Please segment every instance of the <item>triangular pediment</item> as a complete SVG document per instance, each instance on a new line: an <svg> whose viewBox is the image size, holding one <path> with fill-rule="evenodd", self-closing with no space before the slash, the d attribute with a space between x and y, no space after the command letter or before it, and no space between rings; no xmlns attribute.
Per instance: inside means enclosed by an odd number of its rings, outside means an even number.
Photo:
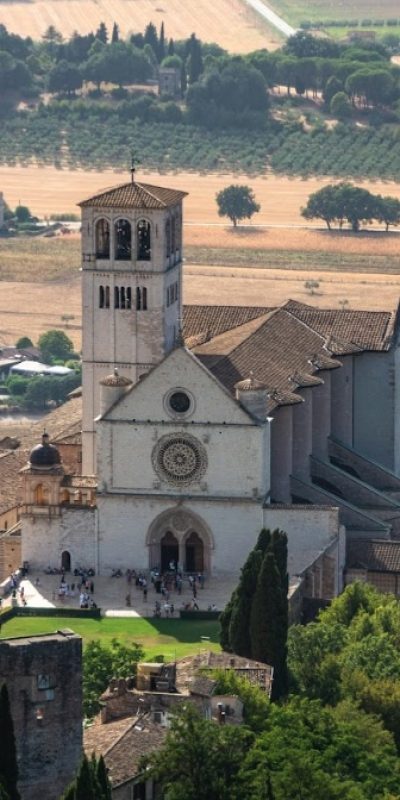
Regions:
<svg viewBox="0 0 400 800"><path fill-rule="evenodd" d="M182 347L174 350L158 365L114 404L110 410L103 415L102 419L109 421L137 421L186 423L235 424L255 424L254 420L198 359L187 348ZM187 395L190 405L187 411L174 411L171 406L171 397L176 391Z"/></svg>

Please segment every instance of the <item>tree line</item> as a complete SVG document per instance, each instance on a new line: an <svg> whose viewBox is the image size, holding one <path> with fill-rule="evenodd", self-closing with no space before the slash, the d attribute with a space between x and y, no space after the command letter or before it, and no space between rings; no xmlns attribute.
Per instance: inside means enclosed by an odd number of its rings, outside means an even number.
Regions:
<svg viewBox="0 0 400 800"><path fill-rule="evenodd" d="M310 195L306 206L301 211L302 216L307 219L318 218L324 220L329 230L336 223L341 230L344 222L348 222L353 232L358 232L362 223L370 223L375 220L379 223L384 223L387 232L391 225L396 226L400 224L400 202L396 197L376 195L364 188L355 186L347 182L341 182L334 185L328 185Z"/></svg>

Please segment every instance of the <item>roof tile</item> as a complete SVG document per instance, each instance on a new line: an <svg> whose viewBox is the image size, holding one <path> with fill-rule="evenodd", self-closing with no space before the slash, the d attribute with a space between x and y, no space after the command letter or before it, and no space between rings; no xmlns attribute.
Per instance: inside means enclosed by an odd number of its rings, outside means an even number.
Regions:
<svg viewBox="0 0 400 800"><path fill-rule="evenodd" d="M164 209L179 204L187 194L186 192L155 186L149 184L141 183L135 181L109 188L79 203L80 207L115 208L154 209Z"/></svg>

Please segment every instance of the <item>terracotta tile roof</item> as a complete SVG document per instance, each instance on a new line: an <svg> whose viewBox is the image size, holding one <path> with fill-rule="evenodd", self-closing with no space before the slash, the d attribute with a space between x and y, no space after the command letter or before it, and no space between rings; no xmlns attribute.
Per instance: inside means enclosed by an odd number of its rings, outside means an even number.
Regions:
<svg viewBox="0 0 400 800"><path fill-rule="evenodd" d="M347 543L347 555L346 564L348 569L366 569L370 571L385 572L393 572L400 573L400 542L396 541L372 540L367 540L357 539Z"/></svg>
<svg viewBox="0 0 400 800"><path fill-rule="evenodd" d="M223 669L221 670L231 669L238 673L241 677L246 677L250 682L262 685L268 693L271 689L273 668L267 664L233 654L234 653L207 651L196 655L184 657L176 662L176 688L181 692L190 691L193 681L198 681L199 669L203 673L212 670Z"/></svg>
<svg viewBox="0 0 400 800"><path fill-rule="evenodd" d="M165 740L167 729L159 724L154 722L151 714L140 717L133 717L104 724L97 718L92 726L84 732L84 749L89 758L94 751L98 755L103 754L113 788L132 779L138 774L140 758L161 748Z"/></svg>
<svg viewBox="0 0 400 800"><path fill-rule="evenodd" d="M296 388L320 382L322 378L314 376L324 370L340 367L340 362L333 359L325 346L325 336L313 331L310 327L283 308L265 314L256 319L253 330L249 324L242 326L242 333L248 332L247 336L238 337L236 344L229 330L206 343L193 347L193 352L212 373L233 393L235 384L248 377L250 373L268 388L269 402L267 410L271 410L278 405L301 402L301 398L296 393Z"/></svg>
<svg viewBox="0 0 400 800"><path fill-rule="evenodd" d="M198 345L199 344L226 331L242 325L273 310L267 307L237 306L184 305L183 310L183 329L185 340L189 347L191 346L189 339L193 337L199 337Z"/></svg>
<svg viewBox="0 0 400 800"><path fill-rule="evenodd" d="M379 351L388 350L392 340L396 318L396 312L385 311L381 312L315 308L289 299L284 308L316 331L329 339L329 347L335 354L343 354L347 352L353 352L350 345L354 345L356 349Z"/></svg>
<svg viewBox="0 0 400 800"><path fill-rule="evenodd" d="M80 419L72 424L67 428L57 435L52 437L51 442L54 444L81 444L82 436L82 423Z"/></svg>
<svg viewBox="0 0 400 800"><path fill-rule="evenodd" d="M27 450L18 448L17 450L11 450L0 452L0 514L20 504L21 503L22 481L19 471L26 463L27 459Z"/></svg>
<svg viewBox="0 0 400 800"><path fill-rule="evenodd" d="M168 207L174 206L181 202L187 194L186 192L151 185L135 181L109 188L79 203L80 207L114 208L157 209L164 209Z"/></svg>

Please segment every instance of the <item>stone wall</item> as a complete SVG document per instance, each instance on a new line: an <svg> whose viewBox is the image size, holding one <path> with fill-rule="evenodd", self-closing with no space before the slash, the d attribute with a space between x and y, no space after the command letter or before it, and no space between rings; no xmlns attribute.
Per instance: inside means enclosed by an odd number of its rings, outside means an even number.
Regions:
<svg viewBox="0 0 400 800"><path fill-rule="evenodd" d="M15 734L19 771L18 786L22 800L57 800L76 773L82 755L82 642L80 637L70 632L4 640L0 640L0 674L8 689Z"/></svg>
<svg viewBox="0 0 400 800"><path fill-rule="evenodd" d="M22 561L28 561L33 570L43 569L48 566L55 567L61 567L61 558L63 551L68 551L71 556L71 567L72 571L76 566L93 567L96 561L95 544L95 509L90 507L61 507L60 515L55 517L28 515L23 518Z"/></svg>

